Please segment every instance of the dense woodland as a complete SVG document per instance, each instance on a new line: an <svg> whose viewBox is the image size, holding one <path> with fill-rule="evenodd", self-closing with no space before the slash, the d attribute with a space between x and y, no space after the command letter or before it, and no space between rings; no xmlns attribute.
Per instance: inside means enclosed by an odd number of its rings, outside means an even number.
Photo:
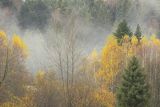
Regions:
<svg viewBox="0 0 160 107"><path fill-rule="evenodd" d="M141 0L62 0L0 0L1 11L4 15L0 14L1 16L0 21L5 21L5 25L0 23L0 101L0 107L159 107L160 103L160 50L159 27L160 20L158 18L159 14L155 12L157 10L151 9L145 10L145 3ZM32 54L29 44L25 43L23 35L27 32L35 31L34 30L45 37L48 45L45 48L46 53L50 55L49 59L51 63L47 63L48 67L41 64L41 67L36 71L30 71L26 63ZM103 46L99 49L94 48L91 52L83 53L83 48L80 48L83 43L83 39L82 39L84 32L81 32L79 27L81 22L85 23L89 23L94 26L106 29L108 31L110 31L110 35L106 36L106 40ZM15 33L10 32L9 30L15 30ZM36 66L36 63L31 63L32 66ZM52 36L48 38L50 32ZM11 26L11 24L16 24L15 26ZM11 23L14 19L15 23ZM144 15L144 17L139 15L139 14ZM142 27L149 28L144 30L145 29ZM46 54L41 53L42 56Z"/></svg>

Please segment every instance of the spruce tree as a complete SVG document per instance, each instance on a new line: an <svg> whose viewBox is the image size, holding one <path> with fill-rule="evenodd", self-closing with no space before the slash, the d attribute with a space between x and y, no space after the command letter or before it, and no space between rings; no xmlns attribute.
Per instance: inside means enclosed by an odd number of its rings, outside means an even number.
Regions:
<svg viewBox="0 0 160 107"><path fill-rule="evenodd" d="M137 40L140 40L142 35L141 29L139 24L138 24L134 35L139 39Z"/></svg>
<svg viewBox="0 0 160 107"><path fill-rule="evenodd" d="M133 57L124 73L121 85L120 86L117 91L117 106L120 107L147 107L149 99L149 90L147 84L145 80L145 77L143 73L142 74L143 70L140 66L138 61L136 57Z"/></svg>
<svg viewBox="0 0 160 107"><path fill-rule="evenodd" d="M122 38L126 35L130 36L131 38L132 34L132 33L128 25L127 26L127 22L124 20L120 23L119 23L118 27L115 33L114 34L117 38L119 43L120 43Z"/></svg>

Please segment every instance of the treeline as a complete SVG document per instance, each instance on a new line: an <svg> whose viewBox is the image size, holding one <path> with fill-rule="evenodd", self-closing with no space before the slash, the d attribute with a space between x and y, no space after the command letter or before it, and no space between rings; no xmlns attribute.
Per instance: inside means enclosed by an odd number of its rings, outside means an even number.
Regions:
<svg viewBox="0 0 160 107"><path fill-rule="evenodd" d="M113 35L109 36L104 46L100 53L95 50L87 56L81 56L79 52L80 51L76 51L75 44L75 38L72 31L67 39L66 37L65 46L61 47L63 41L60 42L61 45L57 45L55 52L54 64L51 68L53 69L44 69L36 72L35 76L27 70L25 65L25 61L28 55L27 47L23 41L16 35L10 40L4 32L0 32L0 38L1 42L0 49L1 54L0 59L1 57L0 70L1 68L0 77L0 107L69 107L116 107L114 106L123 107L149 107L158 107L159 103L159 89L160 89L159 85L160 73L159 75L160 40L153 35L149 38L142 36L139 25L135 33L131 33L126 21L122 21Z"/></svg>
<svg viewBox="0 0 160 107"><path fill-rule="evenodd" d="M97 25L102 26L109 29L111 25L112 26L118 24L116 23L122 20L122 19L126 19L129 21L143 19L140 15L143 10L142 3L138 0L133 1L129 0L109 0L105 1L101 0L25 0L25 2L22 2L22 0L17 0L19 1L13 0L1 0L0 3L2 8L7 7L9 7L12 12L13 10L17 17L19 25L22 29L31 29L33 28L42 30L46 29L46 26L48 26L49 22L55 20L60 20L67 21L67 17L65 16L69 16L73 14L71 13L75 13L79 18L89 22L95 23L93 24ZM64 15L66 19L61 19L60 15ZM150 13L148 17L149 19L150 17Z"/></svg>

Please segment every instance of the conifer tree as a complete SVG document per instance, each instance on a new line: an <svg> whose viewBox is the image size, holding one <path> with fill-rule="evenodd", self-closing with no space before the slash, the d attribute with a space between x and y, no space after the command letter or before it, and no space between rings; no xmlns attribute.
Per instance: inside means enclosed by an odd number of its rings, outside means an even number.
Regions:
<svg viewBox="0 0 160 107"><path fill-rule="evenodd" d="M132 33L128 25L127 24L127 23L124 19L118 26L118 27L115 33L113 34L117 37L119 44L121 42L122 38L126 35L128 35L130 38L132 35Z"/></svg>
<svg viewBox="0 0 160 107"><path fill-rule="evenodd" d="M143 70L142 68L141 68L137 58L135 57L133 57L124 73L121 85L120 86L118 89L117 94L117 106L120 107L147 107L149 99L149 90L147 84L145 80L145 77L143 73L142 74Z"/></svg>
<svg viewBox="0 0 160 107"><path fill-rule="evenodd" d="M13 4L12 0L0 0L0 6L5 7L12 7L13 5Z"/></svg>
<svg viewBox="0 0 160 107"><path fill-rule="evenodd" d="M136 30L135 34L134 34L138 39L139 41L141 38L142 34L141 29L139 24L138 23Z"/></svg>
<svg viewBox="0 0 160 107"><path fill-rule="evenodd" d="M27 0L22 6L20 11L18 15L17 14L18 22L19 24L22 29L30 29L35 28L41 30L45 30L45 27L48 25L49 21L50 17L51 19L51 15L49 7L46 5L44 1L40 0Z"/></svg>

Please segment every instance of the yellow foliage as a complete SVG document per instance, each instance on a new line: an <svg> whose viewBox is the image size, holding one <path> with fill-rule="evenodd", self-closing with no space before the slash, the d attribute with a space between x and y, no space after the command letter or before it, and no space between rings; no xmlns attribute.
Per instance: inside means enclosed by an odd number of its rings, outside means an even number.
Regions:
<svg viewBox="0 0 160 107"><path fill-rule="evenodd" d="M91 56L90 54L91 59L97 59L98 55L97 51L95 50L97 49L94 49L91 54Z"/></svg>
<svg viewBox="0 0 160 107"><path fill-rule="evenodd" d="M141 42L141 45L147 45L148 43L148 38L147 40L146 36L143 36L140 42Z"/></svg>
<svg viewBox="0 0 160 107"><path fill-rule="evenodd" d="M95 94L95 97L98 102L100 102L101 106L106 107L114 107L115 103L115 95L110 91L104 87L102 87L98 90L97 91Z"/></svg>
<svg viewBox="0 0 160 107"><path fill-rule="evenodd" d="M45 73L44 71L38 71L36 74L36 79L40 80L44 79Z"/></svg>
<svg viewBox="0 0 160 107"><path fill-rule="evenodd" d="M6 38L6 33L4 31L0 31L0 38L6 39L7 37Z"/></svg>
<svg viewBox="0 0 160 107"><path fill-rule="evenodd" d="M5 32L0 30L0 48L4 48L5 47L6 49L6 45L10 50L11 51L15 51L16 53L17 49L16 51L15 48L19 49L20 51L17 52L21 52L19 53L22 54L24 57L28 55L28 50L27 46L23 41L18 35L14 35L12 38L11 42L12 44L9 43L9 40Z"/></svg>
<svg viewBox="0 0 160 107"><path fill-rule="evenodd" d="M154 34L153 33L150 37L150 38L153 42L154 39L156 39L156 35Z"/></svg>
<svg viewBox="0 0 160 107"><path fill-rule="evenodd" d="M128 35L125 35L123 38L124 43L125 42L129 42L130 38Z"/></svg>
<svg viewBox="0 0 160 107"><path fill-rule="evenodd" d="M151 37L151 41L152 41L154 45L159 46L160 46L160 40L156 38L156 35L152 35Z"/></svg>
<svg viewBox="0 0 160 107"><path fill-rule="evenodd" d="M25 54L26 55L28 51L26 50L28 50L27 46L24 42L18 35L14 35L12 39L13 45L18 48L22 50L23 54Z"/></svg>
<svg viewBox="0 0 160 107"><path fill-rule="evenodd" d="M132 47L128 49L127 57L128 55L128 57L132 57L136 54L135 53Z"/></svg>
<svg viewBox="0 0 160 107"><path fill-rule="evenodd" d="M15 96L12 96L12 97L11 101L6 102L1 104L0 107L35 107L32 99L32 96L25 96L20 98Z"/></svg>
<svg viewBox="0 0 160 107"><path fill-rule="evenodd" d="M101 60L102 64L102 70L103 70L108 73L110 77L107 76L108 80L113 80L114 76L118 73L120 65L122 62L123 55L122 51L123 53L123 49L122 47L118 45L117 40L114 36L112 36L102 50Z"/></svg>
<svg viewBox="0 0 160 107"><path fill-rule="evenodd" d="M7 45L7 37L5 32L4 31L0 31L0 41L1 41L3 45Z"/></svg>
<svg viewBox="0 0 160 107"><path fill-rule="evenodd" d="M97 100L98 101L102 103L102 106L107 107L114 107L115 105L115 95L113 91L116 85L117 74L121 72L123 68L124 67L126 66L128 58L133 56L134 55L138 56L143 54L145 48L147 48L144 46L152 46L149 44L152 44L160 46L160 40L158 39L154 36L152 36L150 40L146 40L148 39L145 37L142 38L140 42L141 43L138 43L139 41L136 36L132 36L130 40L129 36L125 35L123 39L123 41L122 45L117 44L117 40L114 36L110 36L103 49L102 49L100 61L100 68L95 72L95 76L99 86L102 86L96 91L95 96ZM93 56L97 56L97 52L96 54L93 54ZM94 51L93 53L95 53Z"/></svg>
<svg viewBox="0 0 160 107"><path fill-rule="evenodd" d="M132 36L131 40L131 44L135 46L136 45L138 44L138 40L136 36Z"/></svg>
<svg viewBox="0 0 160 107"><path fill-rule="evenodd" d="M96 94L97 101L98 100L102 102L104 107L114 107L115 98L114 94L111 89L110 91L109 88L113 84L117 75L121 68L121 64L123 64L123 59L124 53L123 55L123 50L122 46L121 46L117 43L117 39L113 36L110 36L106 44L102 50L101 55L101 59L100 63L101 67L95 74L98 81L100 85L106 87L104 88L101 87ZM99 93L100 92L102 93Z"/></svg>
<svg viewBox="0 0 160 107"><path fill-rule="evenodd" d="M99 83L100 86L105 86L105 88L101 87L100 90L99 88L95 94L95 95L97 99L98 100L102 102L104 107L114 107L115 101L115 97L114 92L109 88L113 87L112 88L117 84L114 84L116 79L117 74L120 72L127 63L127 60L129 57L143 55L145 51L144 51L146 47L156 46L160 46L160 40L154 35L151 36L150 40L146 40L148 39L145 37L142 38L140 42L141 43L138 43L139 41L136 36L132 36L131 38L131 42L129 36L125 35L123 39L123 41L122 45L117 44L117 40L114 36L110 36L107 42L102 50L101 55L100 64L101 66L99 70L95 73L96 79ZM111 99L113 100L110 100Z"/></svg>

